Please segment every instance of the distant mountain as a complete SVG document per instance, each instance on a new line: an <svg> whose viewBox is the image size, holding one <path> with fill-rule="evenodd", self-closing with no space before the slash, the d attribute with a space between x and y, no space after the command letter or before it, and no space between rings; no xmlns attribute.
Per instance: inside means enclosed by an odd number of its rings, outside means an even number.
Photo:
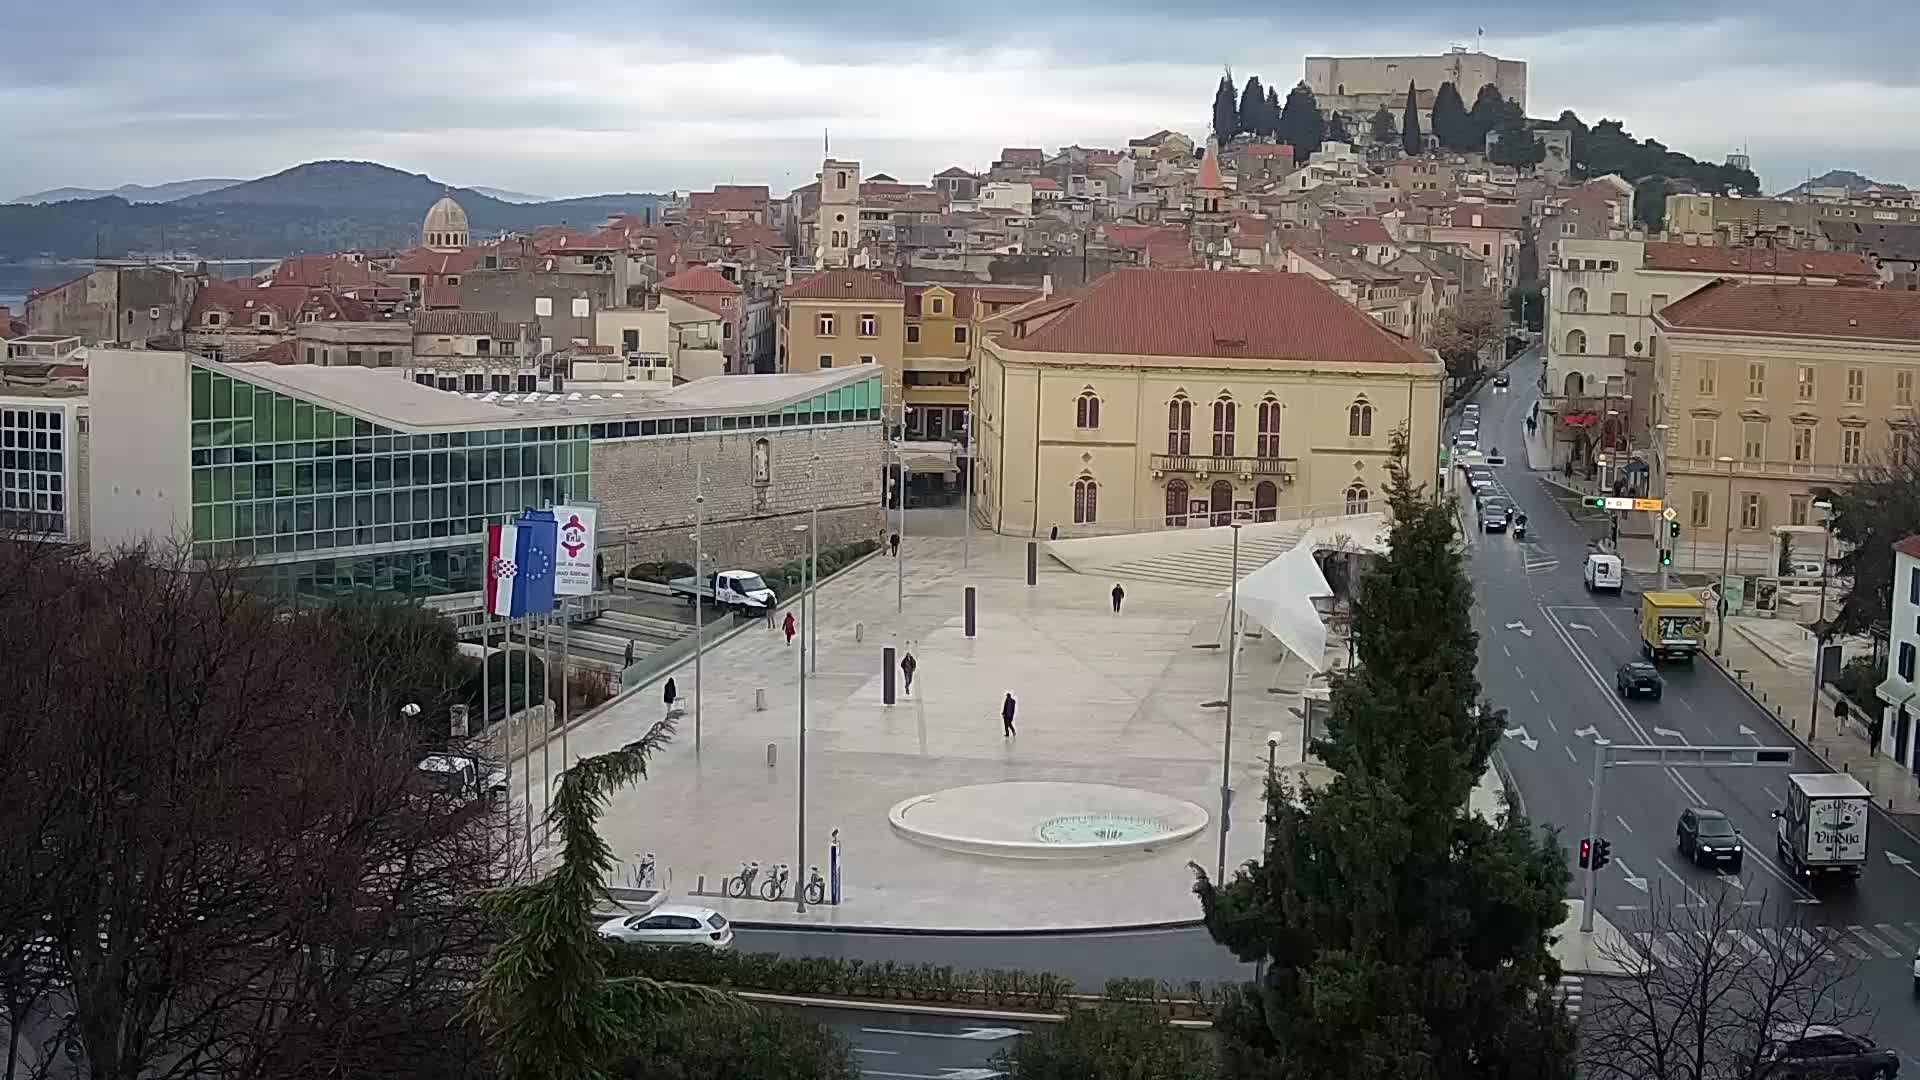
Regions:
<svg viewBox="0 0 1920 1080"><path fill-rule="evenodd" d="M438 199L449 194L465 208L475 242L508 231L563 224L590 230L615 213L647 214L657 209L657 195L633 193L531 203L502 200L477 189L452 187L428 177L369 162L324 161L305 164L264 177L193 194L165 204L136 203L118 196L36 205L0 205L0 260L125 254L130 251L191 251L208 258L263 258L346 249L403 249L416 245L426 211Z"/></svg>
<svg viewBox="0 0 1920 1080"><path fill-rule="evenodd" d="M1779 193L1783 197L1799 196L1817 188L1843 188L1851 193L1863 192L1874 187L1905 190L1905 185L1889 182L1876 181L1852 170L1834 169Z"/></svg>
<svg viewBox="0 0 1920 1080"><path fill-rule="evenodd" d="M152 186L127 184L111 190L63 187L21 196L10 201L15 204L38 204L109 197L118 197L130 203L167 203L232 186L243 182L235 179L216 179L208 178L182 181Z"/></svg>
<svg viewBox="0 0 1920 1080"><path fill-rule="evenodd" d="M552 201L549 197L522 193L509 190L482 186L473 186L473 190L505 202L523 204L539 203Z"/></svg>

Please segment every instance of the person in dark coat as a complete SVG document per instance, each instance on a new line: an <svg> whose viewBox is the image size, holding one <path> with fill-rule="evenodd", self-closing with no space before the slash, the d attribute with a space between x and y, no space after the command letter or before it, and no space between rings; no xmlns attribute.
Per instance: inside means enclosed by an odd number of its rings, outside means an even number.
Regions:
<svg viewBox="0 0 1920 1080"><path fill-rule="evenodd" d="M1122 607L1122 603L1125 595L1124 590L1120 584L1116 583L1113 588L1111 593L1112 607L1114 613L1120 613Z"/></svg>
<svg viewBox="0 0 1920 1080"><path fill-rule="evenodd" d="M664 703L668 709L672 708L677 700L677 685L671 676L665 681L663 692Z"/></svg>
<svg viewBox="0 0 1920 1080"><path fill-rule="evenodd" d="M914 675L917 669L917 660L911 652L907 652L902 657L899 663L903 676L905 694L911 694Z"/></svg>
<svg viewBox="0 0 1920 1080"><path fill-rule="evenodd" d="M623 667L631 667L634 661L635 645L634 641L629 639L625 647L623 657Z"/></svg>
<svg viewBox="0 0 1920 1080"><path fill-rule="evenodd" d="M897 557L900 543L900 538L899 533L895 532L890 534L889 541L889 552L891 556Z"/></svg>
<svg viewBox="0 0 1920 1080"><path fill-rule="evenodd" d="M1056 541L1059 537L1059 532L1057 524L1050 526L1049 541Z"/></svg>
<svg viewBox="0 0 1920 1080"><path fill-rule="evenodd" d="M1006 693L1002 708L1003 727L1004 727L1003 737L1010 737L1016 734L1015 723L1016 703L1015 699L1011 693Z"/></svg>
<svg viewBox="0 0 1920 1080"><path fill-rule="evenodd" d="M786 614L783 625L783 628L787 644L791 646L797 631L797 625L795 615L790 611Z"/></svg>

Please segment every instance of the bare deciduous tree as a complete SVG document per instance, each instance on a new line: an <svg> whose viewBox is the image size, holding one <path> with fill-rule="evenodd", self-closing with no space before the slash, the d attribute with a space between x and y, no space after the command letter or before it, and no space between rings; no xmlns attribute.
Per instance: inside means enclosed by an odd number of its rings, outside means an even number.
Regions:
<svg viewBox="0 0 1920 1080"><path fill-rule="evenodd" d="M1872 1012L1854 985L1855 966L1831 949L1824 931L1793 904L1743 903L1741 894L1726 891L1712 901L1679 902L1656 891L1646 912L1620 944L1603 947L1603 955L1628 970L1623 977L1596 980L1589 991L1581 1041L1583 1074L1596 1080L1755 1080L1767 1074L1769 1039L1799 1036L1815 1025L1848 1026Z"/></svg>

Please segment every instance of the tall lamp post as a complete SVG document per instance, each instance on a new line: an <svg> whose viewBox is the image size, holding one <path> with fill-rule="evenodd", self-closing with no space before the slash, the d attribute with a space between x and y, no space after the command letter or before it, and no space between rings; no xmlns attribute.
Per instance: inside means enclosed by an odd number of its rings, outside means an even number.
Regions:
<svg viewBox="0 0 1920 1080"><path fill-rule="evenodd" d="M1818 500L1811 505L1822 513L1823 538L1819 616L1816 621L1816 647L1813 668L1813 692L1809 710L1809 739L1814 735L1821 687L1823 679L1821 669L1827 632L1826 627L1827 585L1830 574L1829 565L1833 505L1827 500Z"/></svg>
<svg viewBox="0 0 1920 1080"><path fill-rule="evenodd" d="M694 698L695 742L696 755L700 752L702 729L702 664L704 648L704 590L709 584L705 576L703 542L704 506L703 467L696 465L695 524L694 604L696 611L696 634Z"/></svg>
<svg viewBox="0 0 1920 1080"><path fill-rule="evenodd" d="M1668 484L1666 462L1666 439L1670 426L1664 423L1654 425L1655 443L1651 449L1653 457L1659 468L1659 494L1664 506L1668 501ZM1656 523L1659 550L1666 552L1666 558L1659 558L1659 590L1666 591L1669 585L1669 566L1673 553L1672 530L1663 519Z"/></svg>
<svg viewBox="0 0 1920 1080"><path fill-rule="evenodd" d="M1716 622L1716 653L1724 654L1724 643L1725 625L1728 614L1727 584L1730 572L1731 531L1733 516L1732 493L1734 458L1723 455L1717 458L1717 462L1727 467L1727 474L1723 537L1723 557L1719 588L1719 610Z"/></svg>
<svg viewBox="0 0 1920 1080"><path fill-rule="evenodd" d="M805 635L798 659L799 692L798 697L796 835L797 843L797 862L794 869L796 911L805 912L806 852L806 823L807 681L808 667L806 647L816 634L811 622L809 606L811 589L807 563L803 562L800 601L800 631ZM811 525L795 525L792 531L800 533L814 532ZM815 469L809 464L809 479ZM817 562L813 568L817 574Z"/></svg>
<svg viewBox="0 0 1920 1080"><path fill-rule="evenodd" d="M1230 779L1235 674L1240 636L1237 602L1238 574L1238 557L1241 523L1236 520L1229 523L1232 530L1232 561L1230 593L1229 631L1230 635L1227 677L1220 799L1220 823L1216 881L1224 885L1231 794Z"/></svg>

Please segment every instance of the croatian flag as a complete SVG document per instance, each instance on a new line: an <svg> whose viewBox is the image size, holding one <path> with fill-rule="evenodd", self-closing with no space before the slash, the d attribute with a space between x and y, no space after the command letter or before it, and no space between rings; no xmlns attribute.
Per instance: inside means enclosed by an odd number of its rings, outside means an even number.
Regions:
<svg viewBox="0 0 1920 1080"><path fill-rule="evenodd" d="M555 608L555 554L557 546L557 524L552 512L528 510L512 524L488 526L485 590L486 610L491 614L513 618L547 613Z"/></svg>

